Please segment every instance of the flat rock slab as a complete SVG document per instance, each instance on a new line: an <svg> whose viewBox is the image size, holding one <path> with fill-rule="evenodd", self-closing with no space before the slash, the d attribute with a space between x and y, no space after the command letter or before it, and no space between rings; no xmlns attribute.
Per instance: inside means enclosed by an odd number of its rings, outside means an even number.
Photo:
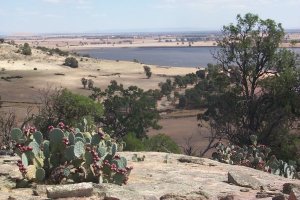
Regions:
<svg viewBox="0 0 300 200"><path fill-rule="evenodd" d="M93 184L91 183L81 183L77 184L61 185L54 186L51 186L47 187L46 192L47 190L47 197L53 199L61 198L80 197L88 197L92 196L93 192Z"/></svg>
<svg viewBox="0 0 300 200"><path fill-rule="evenodd" d="M235 171L230 171L232 172L228 172L228 182L242 187L246 187L251 188L256 190L260 189L261 186L263 186L263 184L255 178L252 177L248 175L241 172Z"/></svg>
<svg viewBox="0 0 300 200"><path fill-rule="evenodd" d="M285 186L288 187L300 185L300 180L293 180L243 166L223 164L209 159L185 156L178 154L172 154L153 152L120 152L119 154L127 158L129 166L135 167L130 174L128 184L122 186L110 184L101 184L103 185L94 184L90 185L86 195L82 191L83 187L80 186L78 191L68 190L67 194L72 196L65 199L69 200L128 200L139 200L182 199L196 200L203 199L211 199L215 200L219 199L228 200L234 198L234 200L252 200L257 199L256 196L260 190L260 185L263 185L266 192L271 191L270 197L264 198L264 200L270 200L279 194L286 182L290 184ZM48 199L46 190L53 187L53 185L37 185L32 188L19 188L15 189L7 186L10 184L9 180L14 180L21 175L16 164L17 157L4 157L0 156L0 187L0 199L15 199L19 200L40 199ZM252 187L239 186L234 184L228 184L228 172L232 172L233 176L239 174L245 179L245 177L250 177L256 180L253 188L258 188L257 190L247 189ZM137 162L131 161L134 154L141 156L146 155L145 161ZM59 185L58 188L69 187L72 185ZM287 197L281 195L281 197L275 197L280 200ZM297 199L297 191L293 189L294 195ZM168 163L164 162L167 155ZM89 196L92 192L92 196L86 197L79 196ZM290 191L286 196L290 196Z"/></svg>

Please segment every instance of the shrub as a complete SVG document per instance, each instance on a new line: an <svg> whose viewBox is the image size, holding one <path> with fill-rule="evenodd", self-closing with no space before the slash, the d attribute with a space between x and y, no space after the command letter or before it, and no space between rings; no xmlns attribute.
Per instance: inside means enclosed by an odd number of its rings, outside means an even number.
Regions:
<svg viewBox="0 0 300 200"><path fill-rule="evenodd" d="M5 42L4 38L0 38L0 44L1 44Z"/></svg>
<svg viewBox="0 0 300 200"><path fill-rule="evenodd" d="M138 63L139 63L139 60L137 59L133 59L133 62Z"/></svg>
<svg viewBox="0 0 300 200"><path fill-rule="evenodd" d="M7 150L12 149L11 137L10 133L13 127L15 127L17 123L16 122L16 116L14 112L0 112L0 149L4 149ZM0 99L0 108L1 106L1 97Z"/></svg>
<svg viewBox="0 0 300 200"><path fill-rule="evenodd" d="M76 58L72 57L69 57L65 59L64 65L67 66L74 68L77 68L78 66L78 60L77 62Z"/></svg>
<svg viewBox="0 0 300 200"><path fill-rule="evenodd" d="M13 129L11 133L13 139L15 143L15 152L20 158L17 164L23 177L23 181L58 184L71 179L75 182L91 182L100 183L104 182L113 183L120 185L127 183L128 177L132 168L127 167L127 159L116 154L118 146L109 136L103 133L101 129L96 132L91 133L87 132L80 132L80 130L70 128L59 122L58 128L50 127L48 132L49 136L49 140L40 132L32 127L23 130L19 129Z"/></svg>
<svg viewBox="0 0 300 200"><path fill-rule="evenodd" d="M61 90L53 91L44 91L40 98L42 99L42 104L38 113L33 120L36 127L43 132L46 132L46 127L50 126L50 125L59 123L61 121L65 123L73 126L77 126L81 121L82 117L87 117L85 118L92 117L96 121L102 116L103 112L103 108L101 104L93 101L93 100L85 96L72 93L66 89Z"/></svg>
<svg viewBox="0 0 300 200"><path fill-rule="evenodd" d="M28 43L25 43L21 48L20 50L23 55L32 55L31 47L30 47Z"/></svg>
<svg viewBox="0 0 300 200"><path fill-rule="evenodd" d="M143 151L145 150L144 143L143 144L142 140L138 139L135 135L136 134L130 133L126 135L123 139L123 140L125 143L126 144L124 150L129 151Z"/></svg>
<svg viewBox="0 0 300 200"><path fill-rule="evenodd" d="M144 71L148 79L152 76L151 68L148 66L144 66Z"/></svg>
<svg viewBox="0 0 300 200"><path fill-rule="evenodd" d="M159 134L149 138L149 139L144 141L145 149L148 151L164 152L173 153L181 153L181 151L178 145L168 136L164 134Z"/></svg>

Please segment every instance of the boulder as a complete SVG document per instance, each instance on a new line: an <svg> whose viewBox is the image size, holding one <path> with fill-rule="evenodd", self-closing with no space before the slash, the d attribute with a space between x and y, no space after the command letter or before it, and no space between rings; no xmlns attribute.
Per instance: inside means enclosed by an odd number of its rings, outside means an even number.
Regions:
<svg viewBox="0 0 300 200"><path fill-rule="evenodd" d="M263 185L259 180L241 172L235 171L230 171L232 172L228 172L228 182L239 186L244 187L251 188L256 190L260 189Z"/></svg>
<svg viewBox="0 0 300 200"><path fill-rule="evenodd" d="M60 185L55 186L51 186L47 187L46 192L47 190L47 197L53 199L61 198L80 197L88 197L92 196L93 192L93 184L91 183L77 183L79 184Z"/></svg>

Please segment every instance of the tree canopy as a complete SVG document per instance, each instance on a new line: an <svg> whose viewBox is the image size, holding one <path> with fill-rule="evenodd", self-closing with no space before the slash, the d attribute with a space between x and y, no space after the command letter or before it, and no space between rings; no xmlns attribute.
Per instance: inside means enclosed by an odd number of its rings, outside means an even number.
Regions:
<svg viewBox="0 0 300 200"><path fill-rule="evenodd" d="M93 88L93 93L90 98L94 99L103 100L104 110L104 115L101 121L103 125L104 130L109 133L112 137L119 138L123 137L130 132L135 134L136 137L141 138L146 137L147 130L151 127L157 129L161 127L158 124L159 114L156 108L156 102L158 97L155 90L144 91L136 86L130 86L126 88L121 84L119 84L115 81L111 81L111 83L105 91L101 91L101 89L96 87Z"/></svg>
<svg viewBox="0 0 300 200"><path fill-rule="evenodd" d="M281 148L278 148L279 142L283 137L289 138L289 132L293 129L293 124L299 116L300 102L299 84L300 76L299 69L296 68L296 54L289 50L279 48L284 36L284 31L281 25L270 19L262 20L257 15L247 14L243 17L238 15L236 24L232 24L223 27L222 36L218 42L219 50L212 55L219 63L208 68L208 75L207 79L199 82L195 89L205 91L204 95L207 105L207 111L198 118L209 120L212 128L217 135L225 137L234 143L243 144L250 144L249 136L253 134L258 136L259 143L277 146L278 152ZM291 141L290 138L285 141Z"/></svg>

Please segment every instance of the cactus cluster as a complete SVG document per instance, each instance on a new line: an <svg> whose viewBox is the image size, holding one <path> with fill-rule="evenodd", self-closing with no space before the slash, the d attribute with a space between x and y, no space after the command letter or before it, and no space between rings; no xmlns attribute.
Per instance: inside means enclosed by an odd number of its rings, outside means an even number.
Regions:
<svg viewBox="0 0 300 200"><path fill-rule="evenodd" d="M50 125L48 134L43 134L32 127L29 129L23 130L16 128L12 130L11 135L15 145L15 153L21 158L17 164L21 173L26 180L34 182L40 182L58 184L67 181L81 182L90 181L98 183L107 182L121 185L127 183L128 177L133 167L127 167L127 160L123 157L117 155L118 144L100 129L93 132L82 132L78 129L73 129L66 126L62 123L58 123L57 129Z"/></svg>
<svg viewBox="0 0 300 200"><path fill-rule="evenodd" d="M263 145L257 144L257 136L251 134L250 138L252 145L240 147L241 146L231 144L227 145L220 143L216 146L217 151L212 154L213 159L226 163L236 165L241 165L249 167L271 173L279 175L290 178L295 178L297 173L296 172L296 162L290 161L287 163L281 160L277 160L277 159L274 155L270 156L271 149Z"/></svg>

